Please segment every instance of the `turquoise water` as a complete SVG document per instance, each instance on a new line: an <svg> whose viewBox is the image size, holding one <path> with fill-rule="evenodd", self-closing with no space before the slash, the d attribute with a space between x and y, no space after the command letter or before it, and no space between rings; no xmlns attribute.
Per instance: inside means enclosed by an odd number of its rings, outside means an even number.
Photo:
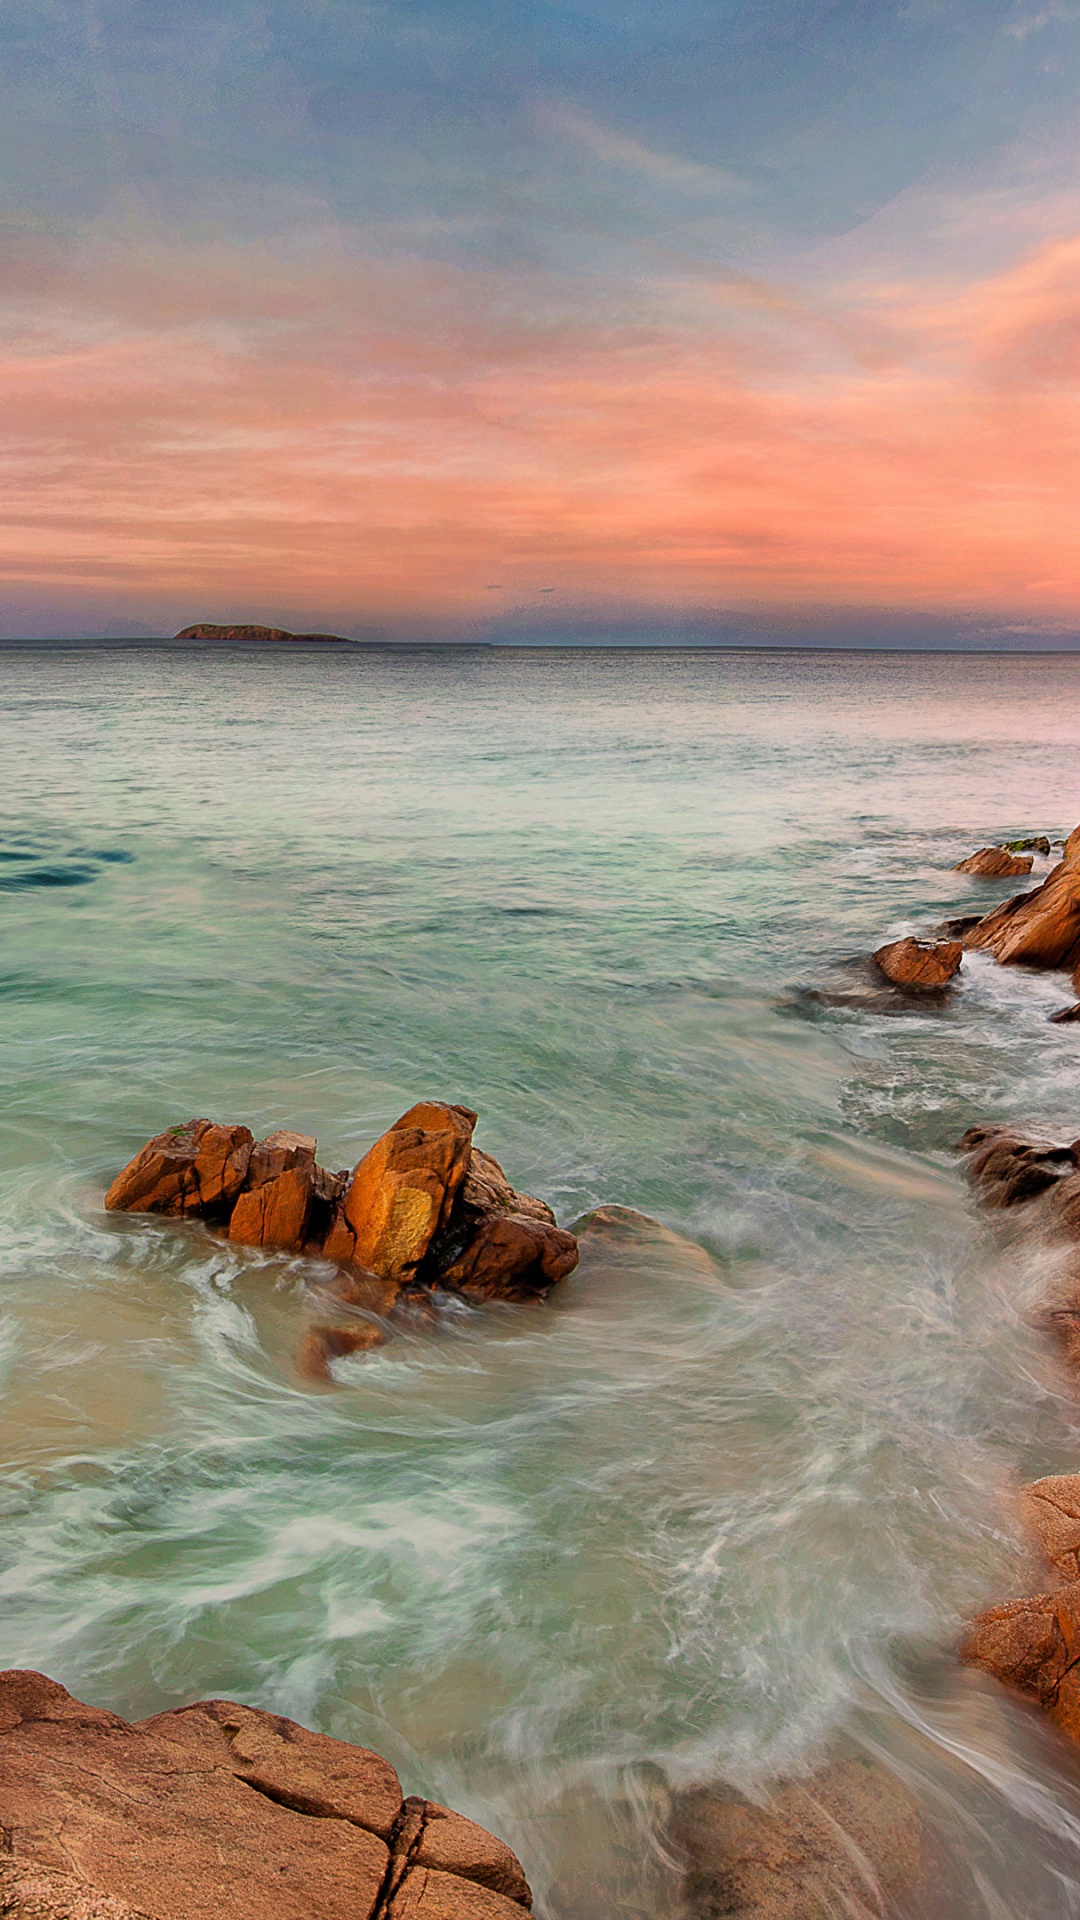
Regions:
<svg viewBox="0 0 1080 1920"><path fill-rule="evenodd" d="M1080 1899L1080 1771L1050 1731L951 1657L960 1624L981 1604L1032 1585L1010 1498L1019 1479L1080 1466L1079 1399L1056 1354L1021 1313L1030 1278L973 1217L947 1149L972 1119L1000 1114L1077 1127L1078 1029L1047 1025L1064 983L1003 972L974 955L946 1012L901 1011L864 997L857 958L887 937L1008 893L948 871L972 847L1011 832L1066 831L1080 819L1080 658L439 651L393 653L2 648L2 1175L0 1664L33 1665L133 1717L204 1694L228 1693L381 1749L406 1781L483 1819L519 1848L550 1920L669 1915L677 1895L661 1837L669 1792L711 1778L753 1789L854 1737L914 1787L960 1865L956 1913L1068 1915ZM102 1187L146 1136L194 1113L316 1132L327 1164L348 1165L405 1106L427 1094L478 1108L478 1140L568 1222L600 1200L644 1208L708 1253L591 1256L545 1309L457 1311L310 1386L292 1365L318 1267L221 1245L195 1229L103 1214Z"/></svg>

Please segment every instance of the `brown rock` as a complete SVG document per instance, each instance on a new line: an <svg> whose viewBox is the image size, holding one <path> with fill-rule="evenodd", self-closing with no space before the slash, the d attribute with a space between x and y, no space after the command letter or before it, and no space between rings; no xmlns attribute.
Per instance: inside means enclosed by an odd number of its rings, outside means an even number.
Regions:
<svg viewBox="0 0 1080 1920"><path fill-rule="evenodd" d="M1080 1001L1057 1011L1050 1016L1050 1024L1069 1024L1080 1022Z"/></svg>
<svg viewBox="0 0 1080 1920"><path fill-rule="evenodd" d="M422 1800L403 1803L396 1774L379 1756L231 1701L207 1701L130 1725L109 1712L85 1706L38 1673L0 1673L0 1821L6 1852L0 1855L0 1912L24 1920L385 1920L390 1911L401 1920L519 1920L530 1899L520 1866L508 1849L468 1821Z"/></svg>
<svg viewBox="0 0 1080 1920"><path fill-rule="evenodd" d="M542 1296L578 1266L578 1242L571 1233L529 1215L495 1213L485 1217L461 1254L441 1274L439 1283L478 1299L513 1301Z"/></svg>
<svg viewBox="0 0 1080 1920"><path fill-rule="evenodd" d="M516 1213L555 1225L555 1216L551 1208L541 1200L513 1189L500 1164L494 1157L473 1145L469 1167L462 1189L460 1205L463 1210L481 1216L493 1212Z"/></svg>
<svg viewBox="0 0 1080 1920"><path fill-rule="evenodd" d="M946 987L960 968L963 948L960 942L950 941L921 942L911 937L885 945L874 953L873 960L885 976L895 985L916 992L935 991Z"/></svg>
<svg viewBox="0 0 1080 1920"><path fill-rule="evenodd" d="M1080 1582L1080 1474L1047 1476L1023 1488L1021 1494L1022 1513L1030 1531L1056 1572L1066 1582Z"/></svg>
<svg viewBox="0 0 1080 1920"><path fill-rule="evenodd" d="M979 877L991 878L1016 877L1029 873L1033 864L1033 856L1016 854L1001 845L981 849L955 866L954 871Z"/></svg>
<svg viewBox="0 0 1080 1920"><path fill-rule="evenodd" d="M521 1920L521 1907L498 1893L452 1874L416 1865L408 1870L386 1909L387 1920Z"/></svg>
<svg viewBox="0 0 1080 1920"><path fill-rule="evenodd" d="M1080 960L1080 843L1069 853L1076 840L1075 833L1067 844L1066 855L1036 890L1013 897L982 919L965 938L965 947L989 951L999 964L1024 965L1035 968L1071 970Z"/></svg>
<svg viewBox="0 0 1080 1920"><path fill-rule="evenodd" d="M1050 1593L1027 1597L987 1611L974 1622L961 1648L961 1657L1038 1702L1070 1738L1080 1741L1080 1676L1076 1670L1080 1655L1080 1580Z"/></svg>
<svg viewBox="0 0 1080 1920"><path fill-rule="evenodd" d="M246 1126L218 1125L202 1117L167 1129L149 1141L113 1181L104 1199L108 1210L155 1212L173 1216L211 1215L226 1212L246 1180L254 1138Z"/></svg>
<svg viewBox="0 0 1080 1920"><path fill-rule="evenodd" d="M970 1155L966 1176L976 1188L983 1204L991 1208L1005 1208L1031 1200L1073 1172L1077 1164L1074 1147L1045 1137L1026 1135L1006 1126L983 1126L969 1129L958 1144L959 1151Z"/></svg>
<svg viewBox="0 0 1080 1920"><path fill-rule="evenodd" d="M679 1796L671 1836L685 1863L687 1910L692 1920L714 1920L721 1914L733 1920L808 1920L843 1914L855 1920L880 1920L892 1898L917 1889L924 1875L924 1832L916 1804L894 1775L861 1755L836 1761L805 1781L784 1781L774 1788L766 1806L757 1805L724 1788L701 1788Z"/></svg>
<svg viewBox="0 0 1080 1920"><path fill-rule="evenodd" d="M246 1183L247 1187L256 1187L278 1177L287 1170L302 1166L314 1168L317 1144L315 1137L284 1128L277 1130L252 1147ZM320 1168L324 1180L333 1180L333 1176L328 1175Z"/></svg>
<svg viewBox="0 0 1080 1920"><path fill-rule="evenodd" d="M298 1164L240 1195L233 1210L229 1230L229 1240L242 1244L299 1251L305 1244L314 1188L313 1168L311 1164Z"/></svg>
<svg viewBox="0 0 1080 1920"><path fill-rule="evenodd" d="M151 1920L151 1916L110 1895L100 1893L72 1874L12 1857L0 1857L0 1920Z"/></svg>
<svg viewBox="0 0 1080 1920"><path fill-rule="evenodd" d="M210 623L197 623L182 630L174 636L176 640L196 639L232 643L326 642L345 645L352 644L343 637L325 633L294 633L290 631L256 624L222 625Z"/></svg>
<svg viewBox="0 0 1080 1920"><path fill-rule="evenodd" d="M158 1920L348 1920L369 1920L388 1862L387 1847L376 1835L341 1818L310 1818L250 1787L224 1758L215 1757L196 1739L185 1745L84 1707L39 1675L5 1675L0 1682L0 1705L14 1722L0 1739L0 1818L17 1856L68 1872Z"/></svg>
<svg viewBox="0 0 1080 1920"><path fill-rule="evenodd" d="M344 1221L354 1234L352 1260L382 1277L406 1281L414 1277L440 1227L445 1226L469 1168L471 1138L477 1115L464 1107L432 1102L418 1104L401 1117L373 1146L356 1167L343 1202Z"/></svg>
<svg viewBox="0 0 1080 1920"><path fill-rule="evenodd" d="M370 1323L359 1322L354 1325L318 1326L310 1328L301 1344L297 1357L297 1369L308 1378L329 1380L331 1363L337 1359L360 1352L370 1351L386 1343L386 1335L381 1329Z"/></svg>

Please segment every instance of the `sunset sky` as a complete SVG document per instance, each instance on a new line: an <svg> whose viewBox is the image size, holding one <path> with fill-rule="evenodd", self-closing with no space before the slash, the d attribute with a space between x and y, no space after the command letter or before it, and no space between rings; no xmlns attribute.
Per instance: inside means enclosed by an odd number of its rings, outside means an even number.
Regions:
<svg viewBox="0 0 1080 1920"><path fill-rule="evenodd" d="M967 644L1076 645L1080 634L1080 4L1048 0L608 0L562 5L495 0L7 0L2 19L3 634L167 633L194 619L248 619L403 638L889 638Z"/></svg>

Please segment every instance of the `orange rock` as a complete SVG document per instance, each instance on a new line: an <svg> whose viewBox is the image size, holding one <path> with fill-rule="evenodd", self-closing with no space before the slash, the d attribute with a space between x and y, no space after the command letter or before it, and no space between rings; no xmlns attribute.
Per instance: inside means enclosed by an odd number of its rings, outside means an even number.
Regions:
<svg viewBox="0 0 1080 1920"><path fill-rule="evenodd" d="M314 1167L317 1144L315 1137L284 1128L277 1130L252 1147L246 1185L253 1188L275 1178L287 1170L304 1165Z"/></svg>
<svg viewBox="0 0 1080 1920"><path fill-rule="evenodd" d="M477 1115L465 1108L432 1101L414 1106L382 1136L357 1165L343 1202L344 1221L354 1234L353 1261L382 1277L405 1281L414 1277L438 1229L447 1222L469 1167L471 1138Z"/></svg>
<svg viewBox="0 0 1080 1920"><path fill-rule="evenodd" d="M1080 1474L1047 1476L1024 1487L1021 1493L1022 1513L1030 1531L1056 1572L1067 1582L1080 1582Z"/></svg>
<svg viewBox="0 0 1080 1920"><path fill-rule="evenodd" d="M503 1212L520 1214L555 1225L555 1216L551 1208L541 1200L513 1189L500 1164L494 1157L474 1145L466 1178L461 1193L461 1208L480 1216L492 1212Z"/></svg>
<svg viewBox="0 0 1080 1920"><path fill-rule="evenodd" d="M485 1217L463 1251L440 1275L440 1284L476 1298L512 1301L544 1295L577 1267L579 1255L575 1236L545 1221L527 1215L494 1213Z"/></svg>
<svg viewBox="0 0 1080 1920"><path fill-rule="evenodd" d="M386 1908L387 1920L521 1920L521 1907L497 1893L451 1874L420 1866L409 1868Z"/></svg>
<svg viewBox="0 0 1080 1920"><path fill-rule="evenodd" d="M886 945L874 953L873 960L882 972L893 984L912 991L922 992L939 990L947 986L959 969L964 949L959 941L922 942L910 937Z"/></svg>
<svg viewBox="0 0 1080 1920"><path fill-rule="evenodd" d="M108 1210L157 1212L173 1216L224 1213L240 1191L248 1172L253 1142L251 1131L244 1126L218 1125L203 1117L165 1130L148 1142L112 1183L104 1199Z"/></svg>
<svg viewBox="0 0 1080 1920"><path fill-rule="evenodd" d="M961 1648L962 1658L1037 1701L1072 1740L1080 1741L1080 1607L1080 1581L1073 1581L1052 1593L1027 1597L984 1612L973 1624Z"/></svg>
<svg viewBox="0 0 1080 1920"><path fill-rule="evenodd" d="M277 1176L241 1194L233 1211L229 1229L229 1240L242 1244L299 1251L305 1244L314 1188L313 1170L311 1164L300 1164L288 1168Z"/></svg>
<svg viewBox="0 0 1080 1920"><path fill-rule="evenodd" d="M1033 856L1013 854L1006 847L994 846L981 849L955 866L954 871L974 876L989 878L1016 877L1029 873L1033 864Z"/></svg>
<svg viewBox="0 0 1080 1920"><path fill-rule="evenodd" d="M297 1355L297 1369L307 1377L314 1379L330 1379L330 1366L334 1360L359 1352L370 1351L386 1343L386 1335L375 1324L359 1322L353 1325L311 1327L305 1336Z"/></svg>
<svg viewBox="0 0 1080 1920"><path fill-rule="evenodd" d="M966 948L988 951L999 964L1029 966L1035 968L1072 970L1080 961L1080 845L1052 870L1040 887L1011 899L983 918L963 939ZM1067 845L1072 847L1077 838L1074 833Z"/></svg>
<svg viewBox="0 0 1080 1920"><path fill-rule="evenodd" d="M411 1864L453 1874L482 1886L527 1909L531 1906L531 1893L520 1864L510 1848L475 1823L439 1804L427 1800L419 1802L420 1826L409 1852ZM409 1809L418 1803L410 1800L404 1803Z"/></svg>

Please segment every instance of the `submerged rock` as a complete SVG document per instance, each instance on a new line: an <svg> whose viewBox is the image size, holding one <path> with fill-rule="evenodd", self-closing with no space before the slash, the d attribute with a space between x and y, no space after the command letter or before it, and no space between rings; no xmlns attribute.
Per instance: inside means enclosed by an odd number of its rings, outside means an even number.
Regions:
<svg viewBox="0 0 1080 1920"><path fill-rule="evenodd" d="M595 1265L613 1261L623 1270L629 1265L653 1269L658 1263L685 1272L694 1278L716 1283L721 1276L717 1261L697 1242L636 1209L610 1203L599 1206L572 1223L571 1231L576 1236L582 1255Z"/></svg>
<svg viewBox="0 0 1080 1920"><path fill-rule="evenodd" d="M684 1860L686 1908L691 1920L820 1920L835 1913L851 1920L881 1920L893 1899L918 1889L925 1872L925 1836L917 1805L893 1774L864 1756L842 1757L807 1779L782 1781L771 1790L766 1804L755 1804L731 1790L704 1787L681 1795L675 1805L671 1839Z"/></svg>
<svg viewBox="0 0 1080 1920"><path fill-rule="evenodd" d="M1077 1002L1056 1012L1049 1017L1051 1024L1071 1024L1080 1022L1080 1002Z"/></svg>
<svg viewBox="0 0 1080 1920"><path fill-rule="evenodd" d="M922 941L910 937L883 946L872 955L875 964L891 983L909 991L924 992L941 990L949 984L960 968L964 948L959 941Z"/></svg>
<svg viewBox="0 0 1080 1920"><path fill-rule="evenodd" d="M1080 1142L1065 1143L1043 1136L1030 1135L1004 1125L981 1125L970 1128L957 1144L957 1151L968 1156L966 1173L982 1204L990 1208L1007 1208L1035 1199L1080 1167Z"/></svg>
<svg viewBox="0 0 1080 1920"><path fill-rule="evenodd" d="M1032 854L1022 855L1014 852L1003 846L994 846L981 849L956 865L953 870L959 873L986 878L1018 877L1030 872L1033 864Z"/></svg>
<svg viewBox="0 0 1080 1920"><path fill-rule="evenodd" d="M395 1769L375 1753L312 1732L288 1720L228 1701L206 1701L133 1724L75 1700L62 1686L34 1672L0 1673L0 1819L5 1841L0 1878L0 1911L45 1920L343 1920L518 1920L532 1901L519 1861L502 1842L443 1806L416 1798L404 1799Z"/></svg>
<svg viewBox="0 0 1080 1920"><path fill-rule="evenodd" d="M463 1106L430 1100L413 1106L377 1140L351 1172L332 1173L317 1164L315 1138L283 1128L256 1144L249 1130L199 1120L168 1130L147 1144L111 1185L105 1203L111 1210L156 1212L205 1220L239 1244L317 1256L343 1270L335 1295L341 1307L385 1319L418 1290L452 1290L474 1299L514 1301L544 1296L578 1265L575 1235L559 1228L547 1203L514 1190L496 1159L471 1144L477 1115ZM369 1321L332 1319L309 1330L298 1363L311 1377L326 1377L333 1359L380 1345L386 1334Z"/></svg>

